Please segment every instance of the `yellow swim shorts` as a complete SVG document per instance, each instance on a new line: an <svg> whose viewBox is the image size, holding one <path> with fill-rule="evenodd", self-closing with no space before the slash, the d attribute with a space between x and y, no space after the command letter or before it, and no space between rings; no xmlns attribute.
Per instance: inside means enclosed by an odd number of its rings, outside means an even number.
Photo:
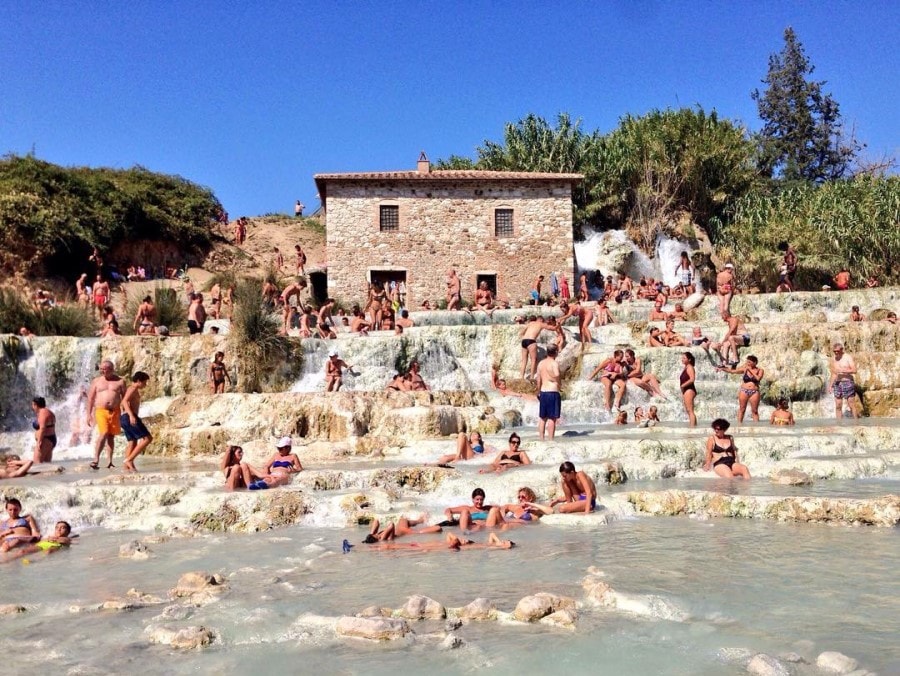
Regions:
<svg viewBox="0 0 900 676"><path fill-rule="evenodd" d="M117 406L114 410L109 410L102 408L95 409L95 418L98 431L101 435L117 435L121 433L120 420L120 410Z"/></svg>

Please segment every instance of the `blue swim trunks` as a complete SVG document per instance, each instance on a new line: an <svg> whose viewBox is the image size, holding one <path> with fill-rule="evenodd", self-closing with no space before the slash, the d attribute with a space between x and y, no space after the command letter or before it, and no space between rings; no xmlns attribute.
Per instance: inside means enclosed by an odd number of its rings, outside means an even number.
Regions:
<svg viewBox="0 0 900 676"><path fill-rule="evenodd" d="M150 433L140 418L136 418L136 425L131 425L127 414L123 413L120 417L120 425L127 441L137 441L143 438L150 436Z"/></svg>
<svg viewBox="0 0 900 676"><path fill-rule="evenodd" d="M596 508L596 498L592 498L591 503L591 511L594 511ZM580 494L579 497L579 501L585 501L588 497L584 494Z"/></svg>
<svg viewBox="0 0 900 676"><path fill-rule="evenodd" d="M539 392L539 418L544 419L550 419L555 420L559 418L561 414L561 397L559 392Z"/></svg>

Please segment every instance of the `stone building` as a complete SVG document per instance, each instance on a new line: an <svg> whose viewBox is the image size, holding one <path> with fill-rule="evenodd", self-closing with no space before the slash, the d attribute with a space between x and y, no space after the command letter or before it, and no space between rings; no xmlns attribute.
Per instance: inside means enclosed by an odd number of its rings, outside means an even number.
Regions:
<svg viewBox="0 0 900 676"><path fill-rule="evenodd" d="M404 280L408 291L407 306L417 308L426 298L435 301L445 298L447 272L453 267L461 279L463 303L471 303L476 285L485 280L500 298L508 298L513 302L527 298L534 279L542 273L548 281L551 273L565 275L573 286L574 261L572 219L572 189L583 177L577 174L448 170L433 170L423 152L414 171L319 174L314 176L326 217L327 295L344 300L363 300L369 281Z"/></svg>

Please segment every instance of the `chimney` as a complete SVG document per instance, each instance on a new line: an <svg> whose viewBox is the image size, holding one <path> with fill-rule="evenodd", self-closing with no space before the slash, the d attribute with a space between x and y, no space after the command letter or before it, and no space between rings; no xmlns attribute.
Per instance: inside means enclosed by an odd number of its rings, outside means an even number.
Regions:
<svg viewBox="0 0 900 676"><path fill-rule="evenodd" d="M431 173L431 167L430 162L426 155L426 154L423 150L418 158L417 165L417 173Z"/></svg>

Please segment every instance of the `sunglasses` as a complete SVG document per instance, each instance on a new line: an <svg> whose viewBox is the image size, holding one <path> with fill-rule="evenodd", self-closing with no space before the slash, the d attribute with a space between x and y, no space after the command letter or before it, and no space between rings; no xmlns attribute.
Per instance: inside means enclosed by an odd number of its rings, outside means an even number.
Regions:
<svg viewBox="0 0 900 676"><path fill-rule="evenodd" d="M521 441L518 439L513 439L515 440L510 440L510 442L509 443L513 445L517 445L517 446L521 444Z"/></svg>
<svg viewBox="0 0 900 676"><path fill-rule="evenodd" d="M528 498L529 497L523 494L521 494L517 496L518 500L527 500Z"/></svg>

